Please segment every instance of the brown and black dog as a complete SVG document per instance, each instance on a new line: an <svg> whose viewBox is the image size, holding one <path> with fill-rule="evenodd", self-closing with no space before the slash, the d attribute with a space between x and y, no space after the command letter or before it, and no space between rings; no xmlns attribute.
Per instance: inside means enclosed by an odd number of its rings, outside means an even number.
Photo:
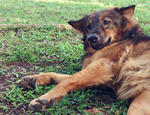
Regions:
<svg viewBox="0 0 150 115"><path fill-rule="evenodd" d="M93 86L98 85L104 85L108 86L114 90L117 94L119 99L126 99L133 98L132 102L127 113L129 115L150 115L150 37L145 35L142 30L139 26L132 18L134 13L135 5L125 7L108 9L97 12L94 12L86 16L79 20L75 21L69 21L69 24L76 29L80 31L83 35L84 46L86 54L83 63L83 69L75 74L71 75L60 74L52 72L35 75L28 76L20 80L19 84L24 87L31 88L35 85L34 82L38 85L42 86L51 83L59 83L52 90L38 98L30 102L29 107L31 107L35 110L43 110L50 107L55 104L69 92L75 90Z"/></svg>

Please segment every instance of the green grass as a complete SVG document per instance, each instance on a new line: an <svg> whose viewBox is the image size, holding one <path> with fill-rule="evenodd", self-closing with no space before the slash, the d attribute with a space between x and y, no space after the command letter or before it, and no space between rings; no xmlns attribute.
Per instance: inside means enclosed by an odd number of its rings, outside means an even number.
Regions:
<svg viewBox="0 0 150 115"><path fill-rule="evenodd" d="M56 85L40 87L38 85L35 90L25 91L15 85L15 82L23 76L43 72L49 72L53 71L61 73L72 74L80 70L81 66L82 58L84 54L82 42L80 34L73 30L69 28L58 28L57 25L60 24L65 24L66 26L68 20L74 19L78 19L88 13L110 7L117 6L127 6L132 4L136 4L135 18L138 18L140 24L144 29L145 32L149 34L150 32L150 24L149 20L150 14L149 12L150 8L150 1L146 0L92 0L46 0L4 0L0 0L0 24L40 24L42 25L34 28L18 28L16 31L15 27L1 27L0 34L0 83L2 86L0 85L0 100L0 114L12 114L16 111L17 114L32 114L32 110L27 110L26 106L31 100L40 96L48 91ZM56 115L59 114L67 115L68 114L82 114L85 112L82 110L92 107L96 107L106 112L111 115L113 114L117 115L121 114L125 115L126 114L129 103L128 101L120 101L115 99L114 93L105 87L101 88L95 88L82 90L73 92L64 97L58 104L42 113L36 113L37 115L48 114L48 113Z"/></svg>

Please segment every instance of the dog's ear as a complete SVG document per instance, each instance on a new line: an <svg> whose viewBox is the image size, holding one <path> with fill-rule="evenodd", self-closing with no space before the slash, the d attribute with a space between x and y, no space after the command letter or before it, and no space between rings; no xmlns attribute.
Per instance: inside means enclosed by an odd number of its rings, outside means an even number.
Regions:
<svg viewBox="0 0 150 115"><path fill-rule="evenodd" d="M74 28L80 31L80 32L84 32L85 30L86 24L88 17L89 16L87 16L83 17L83 18L78 20L70 21L67 23L69 24Z"/></svg>
<svg viewBox="0 0 150 115"><path fill-rule="evenodd" d="M115 10L125 17L127 18L131 18L134 14L135 5L131 5L131 6L119 8L115 8Z"/></svg>

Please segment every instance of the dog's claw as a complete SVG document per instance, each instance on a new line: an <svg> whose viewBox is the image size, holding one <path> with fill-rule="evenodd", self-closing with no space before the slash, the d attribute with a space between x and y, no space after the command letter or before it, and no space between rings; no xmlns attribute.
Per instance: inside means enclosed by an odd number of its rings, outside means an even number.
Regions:
<svg viewBox="0 0 150 115"><path fill-rule="evenodd" d="M18 86L26 90L29 89L34 89L35 87L37 78L33 78L31 79L28 77L24 77L24 78L20 80L17 84Z"/></svg>
<svg viewBox="0 0 150 115"><path fill-rule="evenodd" d="M31 81L31 79L27 77L24 77L23 80L29 82Z"/></svg>
<svg viewBox="0 0 150 115"><path fill-rule="evenodd" d="M32 81L35 82L36 82L37 78L32 78Z"/></svg>
<svg viewBox="0 0 150 115"><path fill-rule="evenodd" d="M35 88L35 86L37 78L34 78L27 83L33 88Z"/></svg>

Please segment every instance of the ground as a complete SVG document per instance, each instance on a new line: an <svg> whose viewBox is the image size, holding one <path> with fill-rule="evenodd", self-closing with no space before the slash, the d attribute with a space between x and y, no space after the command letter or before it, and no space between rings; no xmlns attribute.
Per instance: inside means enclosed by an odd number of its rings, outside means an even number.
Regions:
<svg viewBox="0 0 150 115"><path fill-rule="evenodd" d="M150 32L150 25L149 21L150 13L149 14L150 6L150 1L146 0L129 0L125 1L121 0L120 1L112 0L46 0L7 0L7 2L0 0L0 42L0 115L7 114L37 114L35 115L50 114L54 115L61 114L65 115L68 114L88 114L83 111L89 108L95 107L99 109L109 115L115 114L116 115L126 115L127 109L130 103L130 100L123 101L121 100L117 100L115 93L111 89L101 86L93 88L84 89L79 91L75 91L70 93L65 97L57 104L53 107L43 112L37 112L35 113L27 108L28 103L33 99L38 97L54 87L55 85L40 87L41 86L36 86L35 90L29 90L25 91L22 89L16 86L16 82L24 76L44 72L49 72L54 71L59 73L63 73L72 74L80 70L81 68L82 59L84 54L82 42L81 38L82 38L81 34L68 26L67 21L79 18L93 11L99 10L110 7L119 6L126 6L136 4L135 17L148 35Z"/></svg>

